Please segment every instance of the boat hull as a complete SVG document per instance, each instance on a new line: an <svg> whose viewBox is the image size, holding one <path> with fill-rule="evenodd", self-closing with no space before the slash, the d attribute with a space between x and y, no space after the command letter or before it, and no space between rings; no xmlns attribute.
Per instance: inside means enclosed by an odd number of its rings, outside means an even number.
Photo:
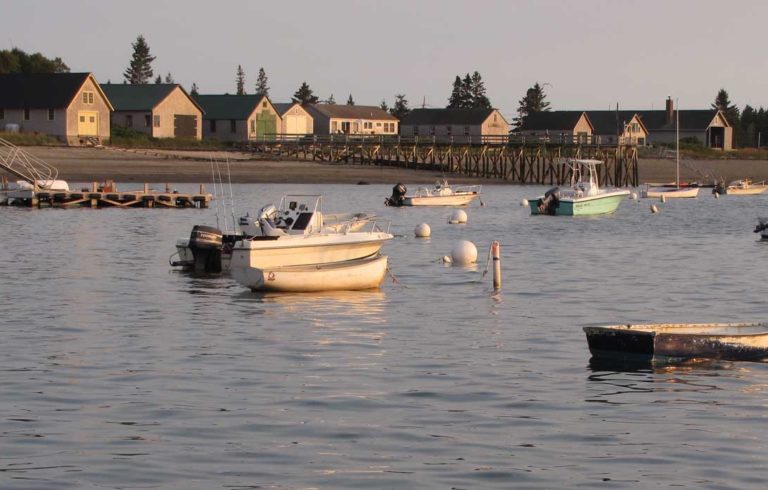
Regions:
<svg viewBox="0 0 768 490"><path fill-rule="evenodd" d="M387 266L387 256L376 255L371 257L336 263L278 267L269 267L262 269L250 268L240 275L238 281L255 291L294 292L310 292L375 289L380 287L385 277Z"/></svg>
<svg viewBox="0 0 768 490"><path fill-rule="evenodd" d="M622 325L599 327L583 327L593 358L626 359L644 359L671 362L702 358L707 359L756 361L768 358L768 325L764 324L657 324L653 325Z"/></svg>
<svg viewBox="0 0 768 490"><path fill-rule="evenodd" d="M473 192L471 193L459 193L443 196L405 196L402 203L403 206L463 206L469 204L480 195L478 193Z"/></svg>
<svg viewBox="0 0 768 490"><path fill-rule="evenodd" d="M555 215L570 216L587 216L609 214L614 213L618 208L621 202L629 196L629 191L623 190L603 194L596 196L592 196L581 198L564 198L559 200L559 204L555 211ZM539 198L528 201L532 215L542 214L538 208L538 202Z"/></svg>
<svg viewBox="0 0 768 490"><path fill-rule="evenodd" d="M669 198L697 198L700 188L696 187L679 188L655 188L651 187L641 192L641 197L646 198L662 198L660 197Z"/></svg>
<svg viewBox="0 0 768 490"><path fill-rule="evenodd" d="M768 190L768 186L754 186L747 188L727 188L725 193L728 195L756 195L761 194Z"/></svg>

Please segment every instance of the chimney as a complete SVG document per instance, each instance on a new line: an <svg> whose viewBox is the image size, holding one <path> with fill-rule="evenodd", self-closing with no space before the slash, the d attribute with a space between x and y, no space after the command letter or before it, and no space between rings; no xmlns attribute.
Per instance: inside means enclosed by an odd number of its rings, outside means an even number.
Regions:
<svg viewBox="0 0 768 490"><path fill-rule="evenodd" d="M666 101L666 122L667 124L671 124L673 122L674 118L674 109L673 102L671 98L671 96L670 95Z"/></svg>

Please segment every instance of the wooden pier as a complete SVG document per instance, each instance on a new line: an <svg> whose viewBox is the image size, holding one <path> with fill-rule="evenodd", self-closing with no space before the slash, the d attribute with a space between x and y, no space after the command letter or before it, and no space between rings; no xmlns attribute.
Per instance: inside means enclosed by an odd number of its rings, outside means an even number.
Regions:
<svg viewBox="0 0 768 490"><path fill-rule="evenodd" d="M51 190L38 188L18 189L10 189L6 182L0 189L0 205L6 205L42 208L46 207L63 208L83 207L98 208L112 207L127 208L208 208L213 197L210 193L206 193L204 186L200 185L200 193L181 193L171 190L167 184L164 192L150 189L148 184L144 184L143 190L134 190L118 191L114 183L110 182L100 185L94 182L90 188L82 188L78 190Z"/></svg>
<svg viewBox="0 0 768 490"><path fill-rule="evenodd" d="M383 136L371 135L332 135L328 136L298 135L267 135L260 141L251 142L248 147L252 151L280 158L367 165L388 166L439 171L449 175L496 179L519 184L562 185L570 181L570 171L562 161L567 158L596 159L605 162L598 168L600 184L620 187L637 186L639 182L637 148L633 145L616 144L612 145L593 144L577 141L546 141L534 138L490 137L460 137L452 138Z"/></svg>

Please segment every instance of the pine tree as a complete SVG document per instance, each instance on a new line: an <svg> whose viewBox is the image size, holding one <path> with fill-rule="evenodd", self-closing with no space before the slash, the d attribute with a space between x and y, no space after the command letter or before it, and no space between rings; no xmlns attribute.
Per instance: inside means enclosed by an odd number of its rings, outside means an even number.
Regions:
<svg viewBox="0 0 768 490"><path fill-rule="evenodd" d="M197 85L194 81L193 83L190 90L190 95L193 96L198 96L199 94L198 90L199 90Z"/></svg>
<svg viewBox="0 0 768 490"><path fill-rule="evenodd" d="M268 78L263 67L260 67L255 88L255 93L260 96L264 96L268 97L269 93Z"/></svg>
<svg viewBox="0 0 768 490"><path fill-rule="evenodd" d="M236 73L236 95L245 95L245 74L243 70L241 65L238 65Z"/></svg>
<svg viewBox="0 0 768 490"><path fill-rule="evenodd" d="M329 98L325 101L326 104L331 105L336 105L336 102L334 97L332 93Z"/></svg>
<svg viewBox="0 0 768 490"><path fill-rule="evenodd" d="M352 94L350 94L346 103L346 105L353 106L355 105L355 103L353 99Z"/></svg>
<svg viewBox="0 0 768 490"><path fill-rule="evenodd" d="M174 78L173 77L170 72L168 72L165 78L164 83L169 84L174 84L175 82Z"/></svg>
<svg viewBox="0 0 768 490"><path fill-rule="evenodd" d="M471 107L474 108L490 109L492 107L490 101L486 95L486 90L481 76L478 71L475 71L471 78L471 89L470 91Z"/></svg>
<svg viewBox="0 0 768 490"><path fill-rule="evenodd" d="M392 115L401 120L412 110L408 106L408 102L406 99L404 94L397 94L395 97L395 102L393 108L389 111Z"/></svg>
<svg viewBox="0 0 768 490"><path fill-rule="evenodd" d="M150 64L155 60L155 56L151 56L149 47L143 35L139 35L136 40L132 45L134 51L128 68L124 73L124 78L127 83L132 84L147 84L153 78L153 71Z"/></svg>
<svg viewBox="0 0 768 490"><path fill-rule="evenodd" d="M381 103L380 104L380 108L384 111L389 111L389 108L387 104L385 99L382 99Z"/></svg>
<svg viewBox="0 0 768 490"><path fill-rule="evenodd" d="M524 98L519 101L518 116L514 121L517 127L519 127L523 125L527 116L532 113L549 111L550 103L545 101L546 96L544 93L543 88L537 81L534 86L528 89Z"/></svg>
<svg viewBox="0 0 768 490"><path fill-rule="evenodd" d="M305 80L300 87L295 93L292 98L293 102L297 102L303 104L314 104L318 102L318 97L314 95L312 91Z"/></svg>
<svg viewBox="0 0 768 490"><path fill-rule="evenodd" d="M740 123L741 133L739 139L742 146L749 147L755 147L757 143L757 112L748 103L741 112Z"/></svg>
<svg viewBox="0 0 768 490"><path fill-rule="evenodd" d="M466 95L463 86L461 78L457 75L455 78L452 91L447 108L451 108L455 109L460 108L464 108L466 103Z"/></svg>
<svg viewBox="0 0 768 490"><path fill-rule="evenodd" d="M462 86L461 90L462 98L461 97L462 103L461 108L472 108L472 79L468 72L462 80Z"/></svg>
<svg viewBox="0 0 768 490"><path fill-rule="evenodd" d="M157 76L154 81L155 84L162 84L163 82L161 75L157 75Z"/></svg>
<svg viewBox="0 0 768 490"><path fill-rule="evenodd" d="M739 111L737 107L730 102L728 92L724 89L721 88L718 92L715 101L711 106L713 109L722 111L730 124L734 125L739 122Z"/></svg>

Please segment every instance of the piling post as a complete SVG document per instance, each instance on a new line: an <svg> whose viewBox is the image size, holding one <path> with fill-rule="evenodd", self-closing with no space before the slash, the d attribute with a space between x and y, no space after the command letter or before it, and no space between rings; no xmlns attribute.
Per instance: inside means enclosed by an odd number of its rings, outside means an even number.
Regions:
<svg viewBox="0 0 768 490"><path fill-rule="evenodd" d="M491 250L493 265L493 286L496 291L501 290L501 270L500 249L500 245L499 241L493 241L491 246Z"/></svg>

